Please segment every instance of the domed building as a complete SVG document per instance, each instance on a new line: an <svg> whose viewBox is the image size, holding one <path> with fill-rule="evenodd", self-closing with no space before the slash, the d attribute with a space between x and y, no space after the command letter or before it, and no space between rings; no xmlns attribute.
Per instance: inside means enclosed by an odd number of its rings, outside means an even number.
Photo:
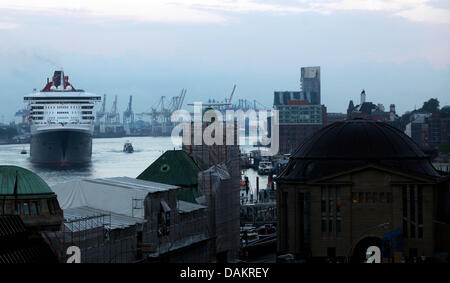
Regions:
<svg viewBox="0 0 450 283"><path fill-rule="evenodd" d="M432 256L441 243L436 242L436 227L434 221L448 218L449 189L448 180L433 167L428 158L410 138L399 130L383 122L360 119L354 119L334 123L322 129L301 145L293 153L287 166L277 178L278 240L278 254L294 253L298 258L330 259L363 261L368 246L379 246L386 261L398 260L402 256L411 257Z"/></svg>
<svg viewBox="0 0 450 283"><path fill-rule="evenodd" d="M34 173L26 169L20 167L7 165L0 165L0 215L19 215L26 227L30 231L44 231L59 230L61 224L63 220L63 213L59 205L56 194L54 193L43 179Z"/></svg>

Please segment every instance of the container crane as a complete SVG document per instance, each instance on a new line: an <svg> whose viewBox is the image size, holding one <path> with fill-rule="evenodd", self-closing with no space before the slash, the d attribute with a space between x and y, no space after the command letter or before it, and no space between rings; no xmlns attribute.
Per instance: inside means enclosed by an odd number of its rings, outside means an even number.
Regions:
<svg viewBox="0 0 450 283"><path fill-rule="evenodd" d="M123 116L123 124L129 124L132 128L134 125L134 113L132 109L132 95L130 95L128 106L126 110L124 111Z"/></svg>
<svg viewBox="0 0 450 283"><path fill-rule="evenodd" d="M107 122L112 124L113 123L117 124L120 123L120 116L117 110L117 96L116 94L111 111L106 115L107 117Z"/></svg>
<svg viewBox="0 0 450 283"><path fill-rule="evenodd" d="M101 109L100 110L96 112L96 121L99 123L100 122L102 118L104 118L106 110L106 94L104 94L102 105Z"/></svg>

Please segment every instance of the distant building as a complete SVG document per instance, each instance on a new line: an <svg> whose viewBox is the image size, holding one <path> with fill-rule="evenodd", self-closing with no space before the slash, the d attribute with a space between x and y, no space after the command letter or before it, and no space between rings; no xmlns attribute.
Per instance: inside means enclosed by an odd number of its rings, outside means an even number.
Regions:
<svg viewBox="0 0 450 283"><path fill-rule="evenodd" d="M326 113L326 107L319 104L310 104L308 100L299 99L294 95L286 95L290 92L275 92L274 109L279 111L279 153L289 153L323 126Z"/></svg>
<svg viewBox="0 0 450 283"><path fill-rule="evenodd" d="M390 105L389 111L385 111L384 105L380 104L375 105L374 103L366 101L366 95L365 90L362 90L360 97L360 104L355 106L352 100L350 100L349 105L347 111L347 118L349 119L360 118L378 121L394 122L400 119L396 114L395 107L394 103Z"/></svg>
<svg viewBox="0 0 450 283"><path fill-rule="evenodd" d="M347 114L341 113L326 113L326 120L324 124L325 125L329 125L336 122L345 121L347 118Z"/></svg>
<svg viewBox="0 0 450 283"><path fill-rule="evenodd" d="M405 129L405 133L415 141L419 147L423 150L429 149L429 126L426 122L426 118L430 117L432 113L416 113L411 116L411 122L407 124Z"/></svg>
<svg viewBox="0 0 450 283"><path fill-rule="evenodd" d="M314 67L302 67L301 70L301 80L300 78L302 93L305 99L312 104L316 104L321 105L321 88L320 73L320 69L319 65Z"/></svg>
<svg viewBox="0 0 450 283"><path fill-rule="evenodd" d="M446 143L450 143L450 118L448 117L445 118L441 116L439 112L437 112L426 118L426 123L427 121L429 131L428 135L429 137L428 141L429 145L432 149L438 149L440 145Z"/></svg>
<svg viewBox="0 0 450 283"><path fill-rule="evenodd" d="M427 157L409 137L386 123L360 119L354 119L341 122L336 122L322 129L301 146L291 157L286 168L277 179L278 243L278 254L292 253L299 259L324 261L328 260L364 262L366 258L366 251L369 246L380 247L382 260L386 262L399 262L402 255L412 261L424 255L428 260L442 253L447 256L450 251L450 211L447 205L450 201L449 176L441 175L431 164Z"/></svg>
<svg viewBox="0 0 450 283"><path fill-rule="evenodd" d="M279 153L290 153L299 145L322 127L326 122L326 107L321 104L320 75L320 67L302 67L300 80L301 86L301 91L275 91L273 108L279 111Z"/></svg>

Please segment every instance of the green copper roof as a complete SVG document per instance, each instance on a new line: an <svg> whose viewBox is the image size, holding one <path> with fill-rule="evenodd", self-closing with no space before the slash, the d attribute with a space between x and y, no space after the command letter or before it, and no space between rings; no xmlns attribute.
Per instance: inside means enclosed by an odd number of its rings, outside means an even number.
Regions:
<svg viewBox="0 0 450 283"><path fill-rule="evenodd" d="M197 176L200 171L199 167L187 153L181 150L171 150L164 153L137 177L138 179L186 187L198 184L197 183Z"/></svg>
<svg viewBox="0 0 450 283"><path fill-rule="evenodd" d="M0 195L13 195L16 178L17 173L17 194L20 195L48 194L53 193L47 183L40 177L36 174L26 169L20 167L7 165L0 165Z"/></svg>
<svg viewBox="0 0 450 283"><path fill-rule="evenodd" d="M182 189L178 192L177 196L179 200L182 200L195 203L195 198L198 197L197 188L197 176L200 171L199 167L187 153L181 150L171 150L164 153L137 177L138 179L173 185L180 186Z"/></svg>

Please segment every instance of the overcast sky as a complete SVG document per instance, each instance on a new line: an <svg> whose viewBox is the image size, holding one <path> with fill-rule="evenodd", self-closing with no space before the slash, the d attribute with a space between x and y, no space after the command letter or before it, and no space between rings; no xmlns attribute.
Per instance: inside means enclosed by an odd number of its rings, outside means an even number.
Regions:
<svg viewBox="0 0 450 283"><path fill-rule="evenodd" d="M396 104L398 112L414 109L430 98L438 98L442 106L450 104L450 1L430 0L312 0L273 1L241 0L176 0L128 1L106 0L65 0L0 0L0 113L7 122L23 104L23 95L35 88L41 89L56 67L63 67L73 86L108 96L108 109L113 95L119 95L119 109L124 111L129 95L133 94L135 111L140 112L152 107L162 95L169 97L178 94L182 88L187 88L185 103L206 100L211 97L222 99L229 96L234 84L238 86L233 100L241 98L258 101L267 106L273 105L273 90L299 90L300 66L321 66L322 88L322 101L330 112L345 112L350 98L359 103L360 90L365 88L368 101L384 104L387 109L391 103Z"/></svg>

